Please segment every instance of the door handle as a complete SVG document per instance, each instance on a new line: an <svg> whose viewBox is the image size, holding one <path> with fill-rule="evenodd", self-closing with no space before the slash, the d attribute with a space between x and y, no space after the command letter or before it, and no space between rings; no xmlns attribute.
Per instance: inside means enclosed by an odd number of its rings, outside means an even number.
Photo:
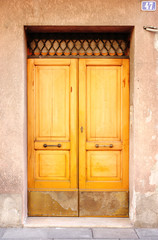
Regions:
<svg viewBox="0 0 158 240"><path fill-rule="evenodd" d="M46 147L44 148L49 147L57 147L59 148L63 145L59 144L55 145L51 145L43 144L43 147Z"/></svg>
<svg viewBox="0 0 158 240"><path fill-rule="evenodd" d="M112 148L113 146L113 144L106 145L102 145L96 144L95 146L96 148L103 147L108 147Z"/></svg>

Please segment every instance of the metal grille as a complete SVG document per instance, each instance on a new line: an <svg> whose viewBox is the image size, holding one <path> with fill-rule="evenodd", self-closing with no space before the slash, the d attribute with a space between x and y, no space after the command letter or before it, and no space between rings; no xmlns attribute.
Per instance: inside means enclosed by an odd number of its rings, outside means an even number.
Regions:
<svg viewBox="0 0 158 240"><path fill-rule="evenodd" d="M35 36L34 34L28 38L28 57L44 57L63 56L67 57L69 56L76 57L81 56L79 57L88 56L86 57L95 56L129 56L129 41L127 37L115 35L112 37L111 35L103 34L93 34L95 33L87 34L64 34L54 33L52 34L45 34L44 36L39 34ZM108 38L111 37L111 39Z"/></svg>

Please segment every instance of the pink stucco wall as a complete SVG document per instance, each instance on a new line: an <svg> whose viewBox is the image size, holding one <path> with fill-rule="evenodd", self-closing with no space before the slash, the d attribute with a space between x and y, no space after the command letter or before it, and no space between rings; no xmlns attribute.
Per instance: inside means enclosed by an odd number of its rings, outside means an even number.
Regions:
<svg viewBox="0 0 158 240"><path fill-rule="evenodd" d="M135 226L153 227L158 226L158 212L157 208L158 190L158 151L157 147L158 117L157 99L158 93L158 34L145 31L142 27L146 25L158 26L158 10L155 12L142 12L140 6L141 0L109 0L105 1L101 0L57 0L11 0L0 0L0 108L0 210L0 226L6 226L21 225L26 217L27 167L27 125L26 84L27 80L26 71L26 44L24 26L31 25L47 25L52 26L56 25L101 26L134 26L131 41L130 66L130 111L131 115L130 124L130 217Z"/></svg>

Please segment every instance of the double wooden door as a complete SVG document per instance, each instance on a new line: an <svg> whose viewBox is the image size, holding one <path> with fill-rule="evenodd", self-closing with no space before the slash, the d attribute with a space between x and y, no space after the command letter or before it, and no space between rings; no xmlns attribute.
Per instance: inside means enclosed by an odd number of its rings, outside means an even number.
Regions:
<svg viewBox="0 0 158 240"><path fill-rule="evenodd" d="M30 59L28 61L28 212L30 216L122 216L128 216L128 169L129 135L129 61L125 59Z"/></svg>

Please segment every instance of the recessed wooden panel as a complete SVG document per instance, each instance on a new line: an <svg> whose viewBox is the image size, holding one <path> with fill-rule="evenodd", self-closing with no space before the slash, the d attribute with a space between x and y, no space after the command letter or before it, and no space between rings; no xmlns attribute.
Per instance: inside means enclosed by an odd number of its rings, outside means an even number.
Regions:
<svg viewBox="0 0 158 240"><path fill-rule="evenodd" d="M69 140L69 66L37 66L36 69L36 101L35 106L36 106L35 110L36 128L36 140L58 140L56 139L65 140Z"/></svg>
<svg viewBox="0 0 158 240"><path fill-rule="evenodd" d="M67 180L70 178L69 173L69 151L46 151L42 150L44 151L36 151L36 179L41 179L47 180L45 179L56 180Z"/></svg>
<svg viewBox="0 0 158 240"><path fill-rule="evenodd" d="M121 102L120 95L120 67L98 66L88 66L87 69L87 141L99 140L101 141L104 140L114 139L119 141L120 137L121 128L120 123L120 100Z"/></svg>
<svg viewBox="0 0 158 240"><path fill-rule="evenodd" d="M121 155L120 151L88 151L87 154L87 181L106 181L110 180L111 181L115 181L120 179L121 159Z"/></svg>

